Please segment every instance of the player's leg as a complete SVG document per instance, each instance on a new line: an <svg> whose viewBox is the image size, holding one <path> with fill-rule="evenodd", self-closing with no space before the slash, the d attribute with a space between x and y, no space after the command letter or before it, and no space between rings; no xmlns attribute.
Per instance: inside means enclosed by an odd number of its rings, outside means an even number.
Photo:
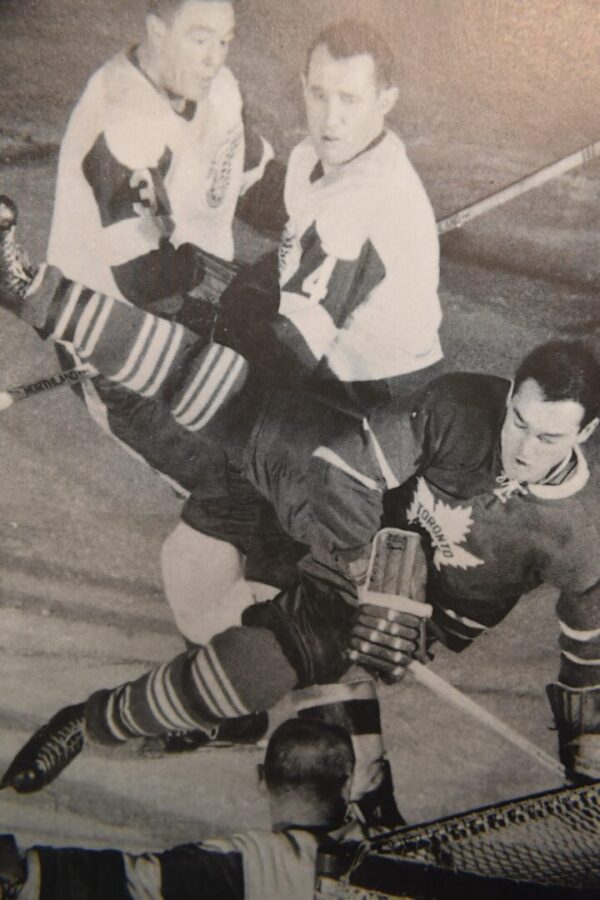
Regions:
<svg viewBox="0 0 600 900"><path fill-rule="evenodd" d="M294 589L281 593L273 600L252 605L245 611L242 626L232 627L214 636L207 645L184 653L138 678L111 690L97 691L86 703L69 709L68 722L63 721L66 710L59 713L31 739L14 759L2 782L25 791L38 790L52 781L81 749L81 741L61 741L65 726L82 732L81 720L83 715L86 735L104 744L118 744L129 739L169 733L175 729L204 731L209 738L217 740L221 726L226 728L231 720L268 709L294 687L337 680L347 668L346 647L355 612L338 593L326 585L306 581Z"/></svg>

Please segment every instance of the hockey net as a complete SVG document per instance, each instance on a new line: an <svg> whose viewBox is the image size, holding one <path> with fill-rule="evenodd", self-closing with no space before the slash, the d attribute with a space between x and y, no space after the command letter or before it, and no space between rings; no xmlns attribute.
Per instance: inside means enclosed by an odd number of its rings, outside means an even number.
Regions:
<svg viewBox="0 0 600 900"><path fill-rule="evenodd" d="M346 873L321 878L322 896L336 896L342 898L409 897L551 897L600 897L600 782L584 787L561 789L502 803L379 836L354 847Z"/></svg>

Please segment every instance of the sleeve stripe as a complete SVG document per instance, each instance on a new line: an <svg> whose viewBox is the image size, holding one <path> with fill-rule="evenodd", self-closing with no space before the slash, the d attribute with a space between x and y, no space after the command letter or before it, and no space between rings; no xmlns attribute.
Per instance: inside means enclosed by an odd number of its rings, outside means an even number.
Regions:
<svg viewBox="0 0 600 900"><path fill-rule="evenodd" d="M187 427L192 431L197 431L204 427L210 420L226 399L235 384L247 365L244 359L236 354L236 358L232 359L228 369L216 389L207 407L203 407L200 412L200 416L191 421Z"/></svg>
<svg viewBox="0 0 600 900"><path fill-rule="evenodd" d="M479 631L485 631L487 627L480 623L467 617L462 616L458 614L453 610L448 608L444 608L443 611L449 617L462 624Z"/></svg>
<svg viewBox="0 0 600 900"><path fill-rule="evenodd" d="M347 474L354 479L368 488L379 493L383 493L376 481L361 473L352 467L347 463L333 450L324 446L320 446L313 454L314 457L321 459Z"/></svg>
<svg viewBox="0 0 600 900"><path fill-rule="evenodd" d="M600 666L600 658L594 659L588 659L580 657L566 650L562 649L561 654L574 663L578 665L589 666Z"/></svg>
<svg viewBox="0 0 600 900"><path fill-rule="evenodd" d="M115 302L114 299L104 296L101 300L100 307L97 314L95 323L93 323L90 334L84 338L86 344L81 347L81 354L89 357L94 351L101 335L109 318Z"/></svg>
<svg viewBox="0 0 600 900"><path fill-rule="evenodd" d="M390 490L399 486L399 482L392 470L385 456L382 448L376 436L370 427L368 421L364 418L364 427L371 439L375 455L388 489Z"/></svg>
<svg viewBox="0 0 600 900"><path fill-rule="evenodd" d="M69 298L57 322L51 337L56 340L61 340L67 327L83 288L82 284L74 283L69 294Z"/></svg>
<svg viewBox="0 0 600 900"><path fill-rule="evenodd" d="M570 627L563 622L559 620L560 630L568 637L574 640L584 642L595 640L595 639L600 637L600 628L588 630L577 630Z"/></svg>

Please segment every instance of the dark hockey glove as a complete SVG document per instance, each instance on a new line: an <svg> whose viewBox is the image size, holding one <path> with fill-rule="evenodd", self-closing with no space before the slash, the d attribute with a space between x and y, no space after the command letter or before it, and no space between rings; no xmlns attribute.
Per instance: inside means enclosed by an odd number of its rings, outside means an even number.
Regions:
<svg viewBox="0 0 600 900"><path fill-rule="evenodd" d="M559 757L565 768L567 779L576 784L582 784L600 779L600 688L571 688L558 683L551 683L545 688L554 717L558 733Z"/></svg>
<svg viewBox="0 0 600 900"><path fill-rule="evenodd" d="M26 879L26 872L24 863L12 834L0 834L0 900L12 900L17 897Z"/></svg>
<svg viewBox="0 0 600 900"><path fill-rule="evenodd" d="M368 593L365 601L359 607L350 642L350 658L371 672L383 676L388 683L398 681L404 676L407 667L414 658L425 655L425 624L431 613L431 606L427 604L397 595L377 595L377 599L386 605L370 602Z"/></svg>

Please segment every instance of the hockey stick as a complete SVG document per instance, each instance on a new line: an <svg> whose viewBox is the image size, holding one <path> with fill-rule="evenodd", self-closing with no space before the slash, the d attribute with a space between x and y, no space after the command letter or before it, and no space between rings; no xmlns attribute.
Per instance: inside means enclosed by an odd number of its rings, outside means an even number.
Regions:
<svg viewBox="0 0 600 900"><path fill-rule="evenodd" d="M73 368L52 375L34 382L16 386L0 393L0 411L7 409L15 402L26 399L68 384L71 385L78 384L95 373L83 368Z"/></svg>
<svg viewBox="0 0 600 900"><path fill-rule="evenodd" d="M597 141L516 181L502 189L438 221L437 226L438 233L442 234L460 227L467 222L547 182L552 179L600 156L600 141Z"/></svg>
<svg viewBox="0 0 600 900"><path fill-rule="evenodd" d="M408 669L417 681L445 700L451 703L457 708L470 715L534 759L548 770L559 776L564 780L564 769L560 762L530 741L514 729L431 670L416 660L409 664Z"/></svg>
<svg viewBox="0 0 600 900"><path fill-rule="evenodd" d="M365 600L369 603L369 597L377 598L376 602L385 606L387 598L392 609L394 598L409 597L421 603L425 596L425 579L426 575L419 535L415 532L406 531L396 528L384 528L377 533L373 545L367 574ZM564 769L558 761L448 682L418 661L414 659L407 668L419 682L457 708L467 713L520 749L547 769L564 779Z"/></svg>

